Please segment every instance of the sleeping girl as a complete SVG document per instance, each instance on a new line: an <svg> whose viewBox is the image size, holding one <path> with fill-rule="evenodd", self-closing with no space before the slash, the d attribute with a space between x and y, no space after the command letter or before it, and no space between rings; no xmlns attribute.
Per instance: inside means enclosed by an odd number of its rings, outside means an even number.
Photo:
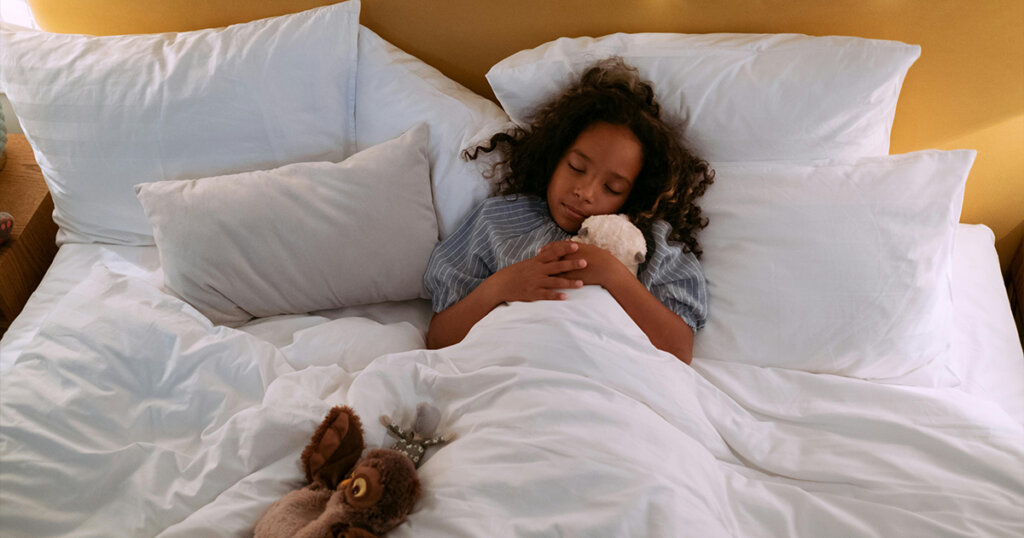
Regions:
<svg viewBox="0 0 1024 538"><path fill-rule="evenodd" d="M496 196L483 201L453 234L437 245L430 258L424 278L436 313L429 324L427 346L434 349L460 342L471 328L494 308L509 301L565 300L564 290L593 284L604 287L657 348L671 353L689 365L692 357L694 332L704 325L707 315L707 287L700 264L696 233L707 224L697 203L715 176L707 162L694 156L662 116L651 85L640 79L636 69L613 57L591 66L573 86L537 112L528 128L496 133L487 143L466 153L473 160L483 152L500 151L494 170L502 172ZM605 249L567 240L589 215L624 213L645 233L648 257L636 276Z"/></svg>

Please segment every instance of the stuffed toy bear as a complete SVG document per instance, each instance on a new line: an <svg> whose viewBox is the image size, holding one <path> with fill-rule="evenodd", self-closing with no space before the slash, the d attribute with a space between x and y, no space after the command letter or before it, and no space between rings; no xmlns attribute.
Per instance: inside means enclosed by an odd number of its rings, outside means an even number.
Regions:
<svg viewBox="0 0 1024 538"><path fill-rule="evenodd" d="M584 244L591 244L607 250L635 274L637 274L639 265L645 261L647 250L646 241L642 233L625 215L617 214L588 216L582 223L579 232L571 240Z"/></svg>
<svg viewBox="0 0 1024 538"><path fill-rule="evenodd" d="M254 536L258 538L324 538L331 537L358 538L375 537L399 525L411 511L420 494L420 484L414 463L405 453L390 449L371 450L363 458L364 442L361 421L350 407L333 407L316 431L301 457L308 485L301 489L290 492L269 507L255 527Z"/></svg>

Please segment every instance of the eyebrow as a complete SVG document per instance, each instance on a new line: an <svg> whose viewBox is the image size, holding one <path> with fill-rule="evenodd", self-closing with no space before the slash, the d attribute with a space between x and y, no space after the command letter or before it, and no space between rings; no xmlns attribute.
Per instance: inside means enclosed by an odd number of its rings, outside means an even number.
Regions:
<svg viewBox="0 0 1024 538"><path fill-rule="evenodd" d="M591 158L578 149L574 148L569 152L579 156L585 160L589 163L593 162ZM610 171L613 176L617 179L620 179L626 181L631 185L634 183L630 179L614 171Z"/></svg>

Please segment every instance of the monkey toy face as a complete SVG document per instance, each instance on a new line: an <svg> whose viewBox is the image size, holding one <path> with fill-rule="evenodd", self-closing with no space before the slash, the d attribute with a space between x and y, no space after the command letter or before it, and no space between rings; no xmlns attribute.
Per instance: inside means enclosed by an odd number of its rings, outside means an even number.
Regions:
<svg viewBox="0 0 1024 538"><path fill-rule="evenodd" d="M373 506L379 501L383 491L380 474L374 465L368 462L355 469L351 478L342 482L342 489L347 505L354 508L365 508Z"/></svg>
<svg viewBox="0 0 1024 538"><path fill-rule="evenodd" d="M411 460L400 452L389 449L377 449L369 452L354 468L350 477L339 485L340 501L344 508L345 522L381 534L400 524L411 510L420 493L420 486L415 468Z"/></svg>

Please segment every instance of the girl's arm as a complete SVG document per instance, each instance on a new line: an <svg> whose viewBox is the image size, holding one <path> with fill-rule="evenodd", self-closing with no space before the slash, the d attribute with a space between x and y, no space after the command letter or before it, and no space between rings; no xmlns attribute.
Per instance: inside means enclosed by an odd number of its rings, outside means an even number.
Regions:
<svg viewBox="0 0 1024 538"><path fill-rule="evenodd" d="M566 273L563 277L582 280L586 284L597 284L607 289L630 317L647 336L655 347L672 354L688 365L692 361L694 335L693 330L682 318L656 298L632 273L607 250L591 245L580 245L580 249L568 259L586 259L587 267ZM552 242L551 247L558 244Z"/></svg>
<svg viewBox="0 0 1024 538"><path fill-rule="evenodd" d="M625 276L603 285L612 295L657 348L670 353L689 365L693 355L694 333L691 327L678 315L662 303L633 275L626 270Z"/></svg>
<svg viewBox="0 0 1024 538"><path fill-rule="evenodd" d="M433 316L429 325L426 340L427 347L432 350L460 342L474 325L496 307L505 302L566 299L566 295L556 290L582 287L583 281L563 276L563 273L583 268L588 264L582 259L567 260L566 256L577 251L581 245L567 241L560 241L544 247L536 256L502 269L487 278L463 299Z"/></svg>

